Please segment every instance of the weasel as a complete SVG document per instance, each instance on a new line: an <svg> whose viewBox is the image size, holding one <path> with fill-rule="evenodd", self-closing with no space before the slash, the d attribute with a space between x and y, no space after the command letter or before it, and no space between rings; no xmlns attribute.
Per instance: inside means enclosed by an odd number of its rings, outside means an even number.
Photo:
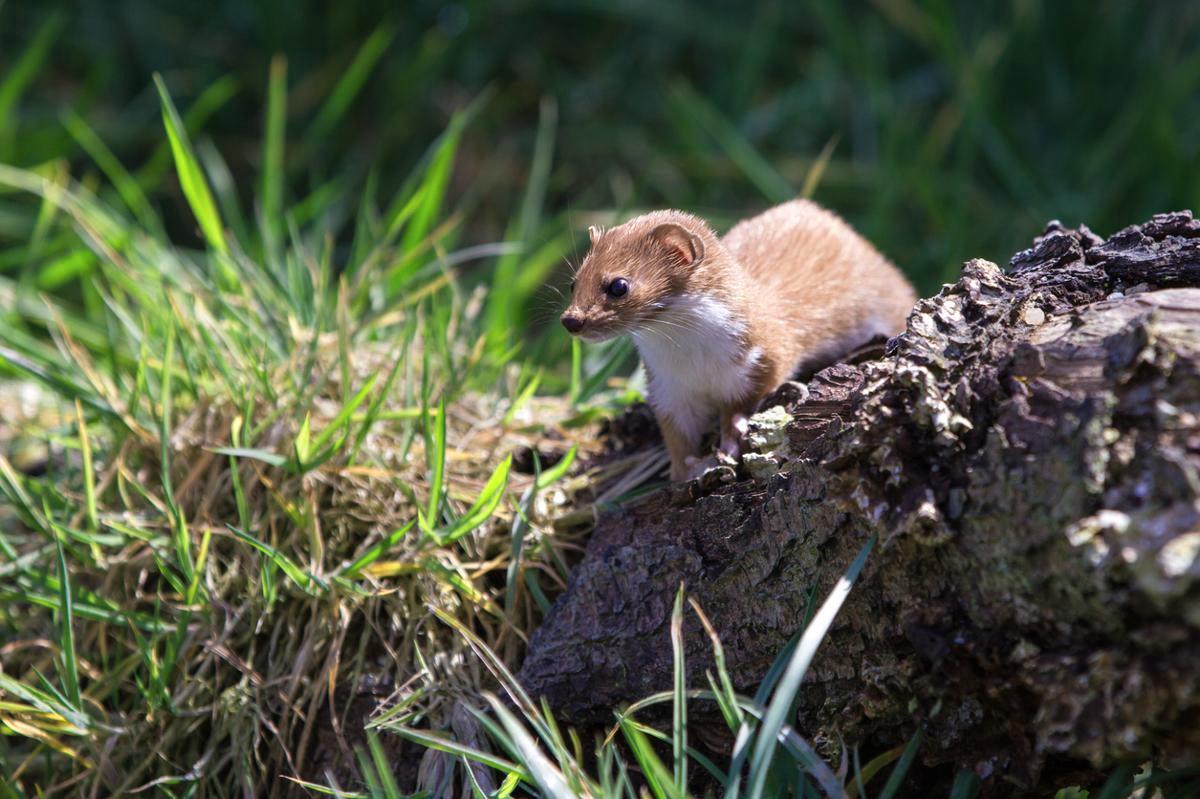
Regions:
<svg viewBox="0 0 1200 799"><path fill-rule="evenodd" d="M588 341L600 341L624 334L632 335L648 377L648 399L662 431L671 464L671 480L696 478L707 465L701 458L701 440L719 418L720 452L738 459L749 418L762 398L802 368L828 362L881 334L890 336L902 331L917 295L893 264L835 214L807 200L793 200L743 221L721 238L700 218L675 209L648 213L609 230L589 228L591 247L574 278L571 301L560 321L569 332Z"/></svg>

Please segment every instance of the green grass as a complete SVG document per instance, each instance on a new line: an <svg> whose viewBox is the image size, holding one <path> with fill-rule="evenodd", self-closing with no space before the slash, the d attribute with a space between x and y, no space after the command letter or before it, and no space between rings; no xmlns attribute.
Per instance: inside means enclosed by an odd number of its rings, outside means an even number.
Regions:
<svg viewBox="0 0 1200 799"><path fill-rule="evenodd" d="M541 499L564 482L573 454L570 402L534 393L539 386L566 386L566 375L540 368L536 381L511 340L491 347L491 306L474 304L454 217L443 210L445 190L466 116L444 135L398 194L381 206L365 193L348 232L337 216L289 199L282 150L287 68L278 60L271 71L274 105L266 120L262 211L255 223L231 223L242 212L235 187L223 185L219 156L198 148L163 79L155 79L176 176L203 243L199 249L175 244L139 194L71 181L61 169L29 170L0 165L0 187L37 214L43 237L91 266L76 279L77 295L38 297L37 282L0 277L0 293L13 299L0 326L0 365L11 385L40 386L34 417L12 407L0 429L1 624L8 647L0 677L0 779L17 790L126 792L149 786L171 794L216 796L284 789L280 779L329 775L395 793L380 745L370 738L364 759L321 761L342 723L362 734L363 714L347 714L363 680L402 686L403 704L436 726L448 718L455 692L481 690L480 675L446 665L461 657L462 639L428 615L431 608L468 625L510 658L546 599L541 585L562 586L574 534L549 535L557 511ZM511 452L556 435L560 465L531 476L514 472ZM21 440L43 454L18 467L9 458ZM513 314L531 295L511 288L502 297ZM333 242L352 234L344 260ZM536 225L524 214L521 235Z"/></svg>

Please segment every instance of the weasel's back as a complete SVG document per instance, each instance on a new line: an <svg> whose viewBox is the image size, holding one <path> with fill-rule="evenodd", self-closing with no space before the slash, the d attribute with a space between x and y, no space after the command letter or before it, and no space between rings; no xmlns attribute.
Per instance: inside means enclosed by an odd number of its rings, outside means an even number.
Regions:
<svg viewBox="0 0 1200 799"><path fill-rule="evenodd" d="M880 334L890 336L902 332L917 296L909 283L893 264L837 215L807 200L795 200L775 207L739 223L722 240L744 268L763 339L776 342L778 358L791 370L834 360Z"/></svg>
<svg viewBox="0 0 1200 799"><path fill-rule="evenodd" d="M912 287L893 264L839 216L808 200L798 199L777 206L737 224L723 237L723 242L738 259L756 286L779 297L808 305L857 306L866 303L873 307L860 309L892 319L895 333L903 328L903 322L917 299Z"/></svg>

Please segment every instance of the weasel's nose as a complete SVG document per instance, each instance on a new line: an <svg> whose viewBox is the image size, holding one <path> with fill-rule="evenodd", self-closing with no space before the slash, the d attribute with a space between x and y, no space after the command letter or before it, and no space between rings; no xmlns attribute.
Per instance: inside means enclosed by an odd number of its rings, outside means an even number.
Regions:
<svg viewBox="0 0 1200 799"><path fill-rule="evenodd" d="M574 315L564 314L561 319L563 325L570 333L577 333L583 329L584 325L584 320Z"/></svg>

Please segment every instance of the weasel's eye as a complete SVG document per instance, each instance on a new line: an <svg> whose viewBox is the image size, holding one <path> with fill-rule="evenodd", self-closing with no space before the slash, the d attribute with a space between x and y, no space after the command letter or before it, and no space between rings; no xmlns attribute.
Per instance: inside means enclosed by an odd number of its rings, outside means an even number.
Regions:
<svg viewBox="0 0 1200 799"><path fill-rule="evenodd" d="M629 284L627 280L623 278L617 278L610 282L606 290L609 297L618 298L625 296L628 292L629 288Z"/></svg>

